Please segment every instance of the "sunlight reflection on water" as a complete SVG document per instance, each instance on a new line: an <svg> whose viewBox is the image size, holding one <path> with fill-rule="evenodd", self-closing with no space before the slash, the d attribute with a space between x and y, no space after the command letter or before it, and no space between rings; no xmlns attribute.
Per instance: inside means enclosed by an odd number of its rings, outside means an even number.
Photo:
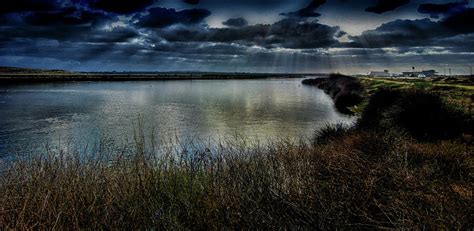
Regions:
<svg viewBox="0 0 474 231"><path fill-rule="evenodd" d="M1 113L0 128L0 156L8 156L15 150L23 151L40 147L46 143L55 144L60 140L64 144L80 146L95 143L105 135L118 144L125 144L133 140L133 129L139 116L143 117L145 130L154 129L157 140L166 140L172 138L187 140L198 137L202 140L217 139L238 134L247 138L265 140L281 138L309 138L315 130L329 123L342 123L351 124L356 118L343 115L335 111L332 100L319 89L301 85L301 79L270 79L268 80L214 80L131 82L93 82L0 86L0 109Z"/></svg>

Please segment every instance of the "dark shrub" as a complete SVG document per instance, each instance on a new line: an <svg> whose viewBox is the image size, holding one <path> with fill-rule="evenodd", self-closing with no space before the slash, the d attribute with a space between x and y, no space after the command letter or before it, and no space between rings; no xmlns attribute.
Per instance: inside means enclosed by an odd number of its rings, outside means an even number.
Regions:
<svg viewBox="0 0 474 231"><path fill-rule="evenodd" d="M361 103L363 99L361 95L352 93L347 93L349 94L340 94L336 97L335 102L335 106L338 110L339 111L345 114L352 114L352 113L348 108Z"/></svg>
<svg viewBox="0 0 474 231"><path fill-rule="evenodd" d="M315 132L313 140L314 145L315 144L325 144L332 140L337 139L345 135L350 129L342 124L337 124L331 125L329 124L327 125L321 129Z"/></svg>
<svg viewBox="0 0 474 231"><path fill-rule="evenodd" d="M324 78L317 78L315 79L304 79L302 82L302 84L307 85L312 85L316 86L321 83L327 80Z"/></svg>
<svg viewBox="0 0 474 231"><path fill-rule="evenodd" d="M336 108L341 112L347 114L352 114L352 112L347 108L357 105L361 103L363 99L362 94L363 90L362 86L356 78L348 76L337 74L331 74L329 78L307 79L303 80L302 84L315 86L323 90L333 98L335 103Z"/></svg>
<svg viewBox="0 0 474 231"><path fill-rule="evenodd" d="M375 128L380 126L383 118L382 114L390 107L394 105L395 101L401 97L401 93L398 91L393 91L386 89L381 89L374 94L369 100L368 104L365 108L363 112L361 117L358 122L358 127L363 128Z"/></svg>
<svg viewBox="0 0 474 231"><path fill-rule="evenodd" d="M443 103L440 97L435 95L420 91L395 91L383 89L371 96L368 105L363 113L359 123L359 128L370 128L382 130L395 129L401 129L407 132L416 139L431 141L429 140L450 139L458 137L464 133L468 133L472 134L472 119L461 112L449 107Z"/></svg>

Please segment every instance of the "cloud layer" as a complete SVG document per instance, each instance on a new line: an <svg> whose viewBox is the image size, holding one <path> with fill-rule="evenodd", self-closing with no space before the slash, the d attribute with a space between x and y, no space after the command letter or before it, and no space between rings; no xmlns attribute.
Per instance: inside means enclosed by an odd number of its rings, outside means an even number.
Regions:
<svg viewBox="0 0 474 231"><path fill-rule="evenodd" d="M390 11L392 11L396 9L409 3L411 1L409 0L377 0L377 1L376 5L372 6L367 8L366 11L369 12L380 14Z"/></svg>
<svg viewBox="0 0 474 231"><path fill-rule="evenodd" d="M211 0L205 1L190 0L176 1L176 9L155 0L98 0L94 1L76 0L65 1L45 0L18 0L11 2L0 2L0 65L33 66L87 70L114 70L122 68L133 70L173 70L230 71L289 72L349 70L353 71L390 66L402 68L407 62L440 68L447 65L464 65L474 58L474 10L468 1L437 3L409 1L377 1L375 5L364 1L337 1L340 7L364 7L357 13L361 18L377 15L394 14L403 6L413 10L413 18L402 18L385 22L356 36L347 34L336 24L329 25L322 23L322 19L332 16L336 11L327 10L325 0L306 1L297 8L281 8L271 23L263 23L248 20L245 13L253 5L258 13L259 7L285 6L295 3L283 0L273 1L268 0L227 2L229 8L235 7L237 13L221 19L219 28L210 26L208 21L224 2Z"/></svg>

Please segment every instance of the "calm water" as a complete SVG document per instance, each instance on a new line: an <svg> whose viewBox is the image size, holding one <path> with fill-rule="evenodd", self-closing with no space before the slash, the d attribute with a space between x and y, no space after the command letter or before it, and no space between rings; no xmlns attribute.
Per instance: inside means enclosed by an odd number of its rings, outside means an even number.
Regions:
<svg viewBox="0 0 474 231"><path fill-rule="evenodd" d="M143 119L146 130L154 129L158 140L165 140L175 137L181 140L187 140L198 137L203 140L224 138L236 135L264 140L276 138L301 138L310 137L315 130L328 123L351 123L355 119L336 112L331 99L319 89L300 85L301 79L271 79L269 80L204 80L182 81L128 82L89 82L54 84L40 84L9 86L0 86L0 156L7 156L15 152L24 152L44 148L44 145L65 144L79 146L91 145L105 136L119 144L125 144L133 138L133 131L140 115Z"/></svg>

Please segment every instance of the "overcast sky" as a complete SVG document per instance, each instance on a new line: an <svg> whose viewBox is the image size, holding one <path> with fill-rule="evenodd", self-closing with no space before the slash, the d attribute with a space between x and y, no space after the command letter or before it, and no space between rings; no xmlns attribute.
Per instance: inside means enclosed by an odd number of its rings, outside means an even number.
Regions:
<svg viewBox="0 0 474 231"><path fill-rule="evenodd" d="M435 69L441 73L451 68L453 73L469 74L469 67L474 65L474 6L470 1L378 0L159 0L69 0L63 1L41 0L0 1L0 66L9 66L88 71L205 71L228 72L322 72L365 73L372 70L388 69L394 72L409 71L413 65L418 69Z"/></svg>

